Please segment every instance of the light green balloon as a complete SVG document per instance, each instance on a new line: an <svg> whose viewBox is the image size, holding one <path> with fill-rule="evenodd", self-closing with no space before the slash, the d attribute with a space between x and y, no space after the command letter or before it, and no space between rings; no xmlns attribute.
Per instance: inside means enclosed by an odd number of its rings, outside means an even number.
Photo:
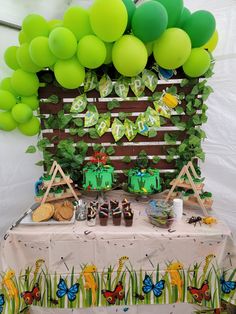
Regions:
<svg viewBox="0 0 236 314"><path fill-rule="evenodd" d="M4 54L4 58L5 62L10 69L16 70L20 67L17 60L16 54L19 47L15 46L11 46L7 48Z"/></svg>
<svg viewBox="0 0 236 314"><path fill-rule="evenodd" d="M40 67L34 63L30 55L29 48L29 44L27 43L22 44L17 51L16 57L17 55L17 60L22 70L26 71L27 72L35 73L41 70L41 67Z"/></svg>
<svg viewBox="0 0 236 314"><path fill-rule="evenodd" d="M26 36L30 41L34 38L38 36L45 36L47 37L49 33L49 27L47 21L41 16L37 14L30 14L24 18L22 25L22 29L24 32Z"/></svg>
<svg viewBox="0 0 236 314"><path fill-rule="evenodd" d="M29 51L31 58L36 65L42 68L48 67L54 65L57 59L56 58L49 48L49 39L46 37L41 36L34 38L31 42L29 47Z"/></svg>
<svg viewBox="0 0 236 314"><path fill-rule="evenodd" d="M106 48L104 43L97 37L93 35L88 35L86 36L85 36L79 41L78 46L77 53L77 57L81 65L87 68L92 69L98 68L100 66L104 63L106 56Z"/></svg>
<svg viewBox="0 0 236 314"><path fill-rule="evenodd" d="M183 69L184 73L190 77L194 77L192 78L198 77L204 75L207 70L209 69L211 63L211 59L209 54L205 49L201 48L195 48L193 49L192 49L191 53L185 64L183 65Z"/></svg>
<svg viewBox="0 0 236 314"><path fill-rule="evenodd" d="M130 35L124 35L114 44L112 52L112 57L113 63L115 67L119 73L125 76L132 77L137 75L143 71L147 63L148 56L146 47L141 40L134 36Z"/></svg>
<svg viewBox="0 0 236 314"><path fill-rule="evenodd" d="M104 64L110 64L112 61L112 55L113 43L105 43L106 49L106 58L104 62Z"/></svg>
<svg viewBox="0 0 236 314"><path fill-rule="evenodd" d="M73 57L76 52L77 48L77 41L74 35L69 29L63 27L59 27L57 28L56 28L50 33L49 38L49 47L51 51L57 58L62 59L68 59L72 57Z"/></svg>
<svg viewBox="0 0 236 314"><path fill-rule="evenodd" d="M62 27L63 25L63 21L58 19L53 19L49 21L48 22L49 28L49 32L50 32L54 29L58 27Z"/></svg>
<svg viewBox="0 0 236 314"><path fill-rule="evenodd" d="M11 110L12 108L16 103L16 101L15 96L8 91L0 89L0 110Z"/></svg>
<svg viewBox="0 0 236 314"><path fill-rule="evenodd" d="M38 134L40 130L40 123L38 119L34 116L27 122L22 124L21 123L18 127L19 131L23 134L27 136L34 136Z"/></svg>
<svg viewBox="0 0 236 314"><path fill-rule="evenodd" d="M153 52L153 50L154 42L152 41L153 42L146 43L145 46L147 50L148 54L149 57Z"/></svg>
<svg viewBox="0 0 236 314"><path fill-rule="evenodd" d="M13 130L17 127L17 124L13 118L11 114L11 112L7 111L5 112L0 112L0 130L8 131L12 131Z"/></svg>
<svg viewBox="0 0 236 314"><path fill-rule="evenodd" d="M8 78L4 78L1 82L0 85L0 89L8 91L16 97L17 96L18 96L16 91L12 88L11 81L11 77L6 77Z"/></svg>
<svg viewBox="0 0 236 314"><path fill-rule="evenodd" d="M187 33L182 30L178 28L168 28L163 34L154 44L153 51L154 57L158 65L159 65L165 69L172 70L177 68L181 66L185 63L189 56L191 52L191 41Z"/></svg>
<svg viewBox="0 0 236 314"><path fill-rule="evenodd" d="M67 9L64 15L63 22L63 26L71 30L75 36L77 40L79 40L85 36L93 33L90 24L88 11L83 8L79 6L74 6L76 7L71 7Z"/></svg>
<svg viewBox="0 0 236 314"><path fill-rule="evenodd" d="M28 122L32 117L33 115L32 109L27 105L22 103L18 103L13 107L11 112L13 117L16 122L21 124L24 123Z"/></svg>
<svg viewBox="0 0 236 314"><path fill-rule="evenodd" d="M31 96L27 96L27 97L25 96L21 97L21 102L29 106L33 111L38 109L39 105L39 100L37 96L38 95L33 95Z"/></svg>
<svg viewBox="0 0 236 314"><path fill-rule="evenodd" d="M11 80L11 84L13 88L18 94L19 95L26 96L30 96L34 94L37 94L37 91L39 87L39 82L38 78L36 74L26 72L20 69L17 69L13 74Z"/></svg>
<svg viewBox="0 0 236 314"><path fill-rule="evenodd" d="M30 41L27 37L24 31L22 30L21 30L18 35L18 40L20 44L21 45L25 43L29 43Z"/></svg>
<svg viewBox="0 0 236 314"><path fill-rule="evenodd" d="M54 70L55 76L59 84L63 87L69 89L73 89L77 88L83 83L85 76L85 72L84 68L75 57L74 58L67 60L61 60L57 61L54 67Z"/></svg>
<svg viewBox="0 0 236 314"><path fill-rule="evenodd" d="M90 21L93 32L102 40L106 42L113 42L119 39L123 34L127 26L128 19L128 15L125 4L121 0L95 0L93 4L90 8Z"/></svg>

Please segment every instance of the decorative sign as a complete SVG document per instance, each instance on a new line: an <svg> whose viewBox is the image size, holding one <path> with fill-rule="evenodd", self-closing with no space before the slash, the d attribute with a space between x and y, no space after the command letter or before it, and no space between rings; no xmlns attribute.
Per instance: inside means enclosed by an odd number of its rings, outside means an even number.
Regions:
<svg viewBox="0 0 236 314"><path fill-rule="evenodd" d="M135 123L128 119L125 119L124 124L125 130L125 134L128 140L131 141L134 139L137 134L137 129Z"/></svg>
<svg viewBox="0 0 236 314"><path fill-rule="evenodd" d="M72 105L70 111L72 113L79 113L84 111L87 105L87 99L85 94L83 94L77 97L73 100Z"/></svg>
<svg viewBox="0 0 236 314"><path fill-rule="evenodd" d="M96 125L96 122L97 124L99 118L99 114L95 105L88 105L88 110L85 115L85 119L84 124L85 127L90 127Z"/></svg>
<svg viewBox="0 0 236 314"><path fill-rule="evenodd" d="M160 127L160 117L158 113L154 109L149 106L146 111L145 114L146 119L148 126L153 127Z"/></svg>
<svg viewBox="0 0 236 314"><path fill-rule="evenodd" d="M111 118L111 114L109 113L104 113L106 114L101 114L99 119L95 127L97 132L100 137L110 128Z"/></svg>
<svg viewBox="0 0 236 314"><path fill-rule="evenodd" d="M148 136L148 132L149 128L146 121L145 113L140 113L142 114L139 114L138 118L137 118L135 123L137 130L138 133L144 136Z"/></svg>
<svg viewBox="0 0 236 314"><path fill-rule="evenodd" d="M130 80L128 78L124 77L120 77L117 81L114 86L115 91L118 96L122 98L126 98L128 96L129 88L129 82Z"/></svg>
<svg viewBox="0 0 236 314"><path fill-rule="evenodd" d="M153 72L149 70L145 69L143 72L142 77L142 79L145 85L150 91L154 92L156 88L158 83L158 79L157 75Z"/></svg>
<svg viewBox="0 0 236 314"><path fill-rule="evenodd" d="M130 85L132 90L136 97L140 97L143 93L145 89L145 86L143 81L141 77L137 76L136 77L132 77L131 80L131 85Z"/></svg>
<svg viewBox="0 0 236 314"><path fill-rule="evenodd" d="M157 101L154 101L153 103L155 107L155 109L158 113L160 115L164 117L169 119L171 116L171 112L170 108L161 102Z"/></svg>
<svg viewBox="0 0 236 314"><path fill-rule="evenodd" d="M116 142L118 141L124 136L125 132L125 128L121 121L119 119L115 118L112 125L112 134Z"/></svg>
<svg viewBox="0 0 236 314"><path fill-rule="evenodd" d="M99 88L100 96L103 98L107 97L110 93L111 95L112 89L113 91L113 86L112 82L110 78L107 74L104 74L99 82Z"/></svg>
<svg viewBox="0 0 236 314"><path fill-rule="evenodd" d="M84 84L84 92L87 92L96 88L98 84L98 81L96 73L92 71L87 71L89 72L86 72Z"/></svg>

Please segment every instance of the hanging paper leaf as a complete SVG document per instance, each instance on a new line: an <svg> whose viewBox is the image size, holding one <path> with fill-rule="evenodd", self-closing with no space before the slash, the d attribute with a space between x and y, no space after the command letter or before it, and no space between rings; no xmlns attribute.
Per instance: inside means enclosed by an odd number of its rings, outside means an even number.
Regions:
<svg viewBox="0 0 236 314"><path fill-rule="evenodd" d="M90 105L92 104L88 105L88 110L85 115L85 119L84 124L85 127L89 127L94 126L97 122L99 118L99 115L97 109L95 105Z"/></svg>
<svg viewBox="0 0 236 314"><path fill-rule="evenodd" d="M158 113L152 108L149 106L146 111L145 114L146 119L148 126L152 127L150 126L160 127L160 117Z"/></svg>
<svg viewBox="0 0 236 314"><path fill-rule="evenodd" d="M125 119L124 125L125 129L125 134L128 140L131 141L134 139L137 134L137 129L135 123L134 123L130 120L129 119Z"/></svg>
<svg viewBox="0 0 236 314"><path fill-rule="evenodd" d="M118 96L122 98L126 98L128 96L129 88L129 84L130 80L128 78L124 77L120 77L116 82L114 86L115 90L115 92Z"/></svg>
<svg viewBox="0 0 236 314"><path fill-rule="evenodd" d="M144 113L141 113L136 120L135 124L137 129L137 132L142 135L144 136L148 136L148 132L149 128L147 124L146 118Z"/></svg>
<svg viewBox="0 0 236 314"><path fill-rule="evenodd" d="M145 89L145 86L143 81L141 77L137 76L136 77L132 77L131 79L131 83L130 85L132 90L136 97L137 97L141 96Z"/></svg>
<svg viewBox="0 0 236 314"><path fill-rule="evenodd" d="M85 75L84 86L84 92L87 92L96 88L98 84L98 81L96 73L92 71L88 71L88 73L87 71Z"/></svg>
<svg viewBox="0 0 236 314"><path fill-rule="evenodd" d="M171 111L169 107L164 104L161 103L157 101L154 101L153 103L155 107L155 109L158 113L160 115L166 118L170 118L171 116Z"/></svg>
<svg viewBox="0 0 236 314"><path fill-rule="evenodd" d="M77 97L73 100L72 105L70 111L72 113L79 113L84 111L87 105L87 99L85 94L83 94Z"/></svg>
<svg viewBox="0 0 236 314"><path fill-rule="evenodd" d="M112 124L112 134L116 142L118 141L124 136L125 132L125 128L121 121L119 119L115 118Z"/></svg>
<svg viewBox="0 0 236 314"><path fill-rule="evenodd" d="M97 132L100 137L110 128L110 115L105 114L101 116L97 123L95 127Z"/></svg>
<svg viewBox="0 0 236 314"><path fill-rule="evenodd" d="M142 75L142 79L145 85L150 91L154 92L156 88L158 83L158 79L157 75L153 72L149 70L145 69L144 70Z"/></svg>
<svg viewBox="0 0 236 314"><path fill-rule="evenodd" d="M99 89L100 95L102 98L107 97L110 93L111 95L112 89L113 91L113 86L112 82L110 78L107 74L104 74L99 82Z"/></svg>

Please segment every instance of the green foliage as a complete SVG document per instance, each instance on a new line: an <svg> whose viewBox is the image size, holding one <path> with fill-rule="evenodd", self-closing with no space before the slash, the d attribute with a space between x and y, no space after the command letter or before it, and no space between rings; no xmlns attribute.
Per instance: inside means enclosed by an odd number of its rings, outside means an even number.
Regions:
<svg viewBox="0 0 236 314"><path fill-rule="evenodd" d="M160 157L156 156L154 156L152 160L153 164L158 164L161 159Z"/></svg>
<svg viewBox="0 0 236 314"><path fill-rule="evenodd" d="M77 119L73 119L73 123L78 127L82 127L84 123L83 124L83 119L81 118L75 118Z"/></svg>
<svg viewBox="0 0 236 314"><path fill-rule="evenodd" d="M89 133L90 138L95 139L99 138L99 136L95 128L90 128L88 133Z"/></svg>
<svg viewBox="0 0 236 314"><path fill-rule="evenodd" d="M124 156L122 160L122 162L126 163L130 163L131 161L131 157L129 156Z"/></svg>
<svg viewBox="0 0 236 314"><path fill-rule="evenodd" d="M120 112L119 112L118 116L121 121L124 121L129 115L130 117L130 113Z"/></svg>
<svg viewBox="0 0 236 314"><path fill-rule="evenodd" d="M64 110L60 110L57 115L51 115L46 119L44 121L45 127L48 129L58 129L60 130L65 129L73 118L74 117L70 114L65 114Z"/></svg>
<svg viewBox="0 0 236 314"><path fill-rule="evenodd" d="M106 154L110 156L110 155L114 155L115 154L115 150L113 146L109 146L106 150Z"/></svg>
<svg viewBox="0 0 236 314"><path fill-rule="evenodd" d="M177 140L177 135L173 134L165 133L164 138L164 139L166 143L171 145L175 145Z"/></svg>
<svg viewBox="0 0 236 314"><path fill-rule="evenodd" d="M111 111L112 110L116 108L119 108L120 106L120 105L119 101L115 100L111 100L113 101L109 101L107 104L107 109Z"/></svg>
<svg viewBox="0 0 236 314"><path fill-rule="evenodd" d="M31 153L29 154L35 153L37 149L36 148L34 145L30 145L29 147L28 145L27 151L26 149L25 153Z"/></svg>

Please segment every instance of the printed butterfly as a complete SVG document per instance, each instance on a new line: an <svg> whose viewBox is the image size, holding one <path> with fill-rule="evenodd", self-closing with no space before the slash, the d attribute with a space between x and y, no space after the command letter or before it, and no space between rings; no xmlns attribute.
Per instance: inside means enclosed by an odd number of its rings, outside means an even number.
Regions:
<svg viewBox="0 0 236 314"><path fill-rule="evenodd" d="M123 300L124 298L124 291L123 287L122 282L118 282L118 283L115 288L114 291L106 290L102 290L102 293L106 300L109 304L115 304L117 299L119 300Z"/></svg>
<svg viewBox="0 0 236 314"><path fill-rule="evenodd" d="M68 297L69 301L74 301L79 290L79 284L77 283L71 286L72 287L68 289L67 285L64 279L60 278L60 280L57 286L58 288L57 292L56 293L57 297L60 298L64 297L66 294Z"/></svg>
<svg viewBox="0 0 236 314"><path fill-rule="evenodd" d="M212 298L211 297L209 289L208 281L204 281L200 289L189 286L188 289L189 291L192 295L196 302L201 303L203 300L204 298L207 302L208 301Z"/></svg>
<svg viewBox="0 0 236 314"><path fill-rule="evenodd" d="M143 281L143 285L142 289L145 294L149 293L149 292L153 291L154 295L157 297L161 296L163 290L165 285L165 281L163 280L161 280L154 285L150 276L146 275Z"/></svg>
<svg viewBox="0 0 236 314"><path fill-rule="evenodd" d="M221 286L221 290L222 288L223 293L228 294L231 292L231 291L236 289L236 282L234 281L225 281L224 277L222 276L220 280Z"/></svg>
<svg viewBox="0 0 236 314"><path fill-rule="evenodd" d="M33 291L26 291L22 293L21 294L21 298L22 296L24 300L27 305L32 305L32 304L34 300L39 301L40 301L41 297L41 294L39 289L38 284L35 284L32 290Z"/></svg>
<svg viewBox="0 0 236 314"><path fill-rule="evenodd" d="M3 307L5 303L4 295L2 294L0 294L0 313L2 313L3 309Z"/></svg>

